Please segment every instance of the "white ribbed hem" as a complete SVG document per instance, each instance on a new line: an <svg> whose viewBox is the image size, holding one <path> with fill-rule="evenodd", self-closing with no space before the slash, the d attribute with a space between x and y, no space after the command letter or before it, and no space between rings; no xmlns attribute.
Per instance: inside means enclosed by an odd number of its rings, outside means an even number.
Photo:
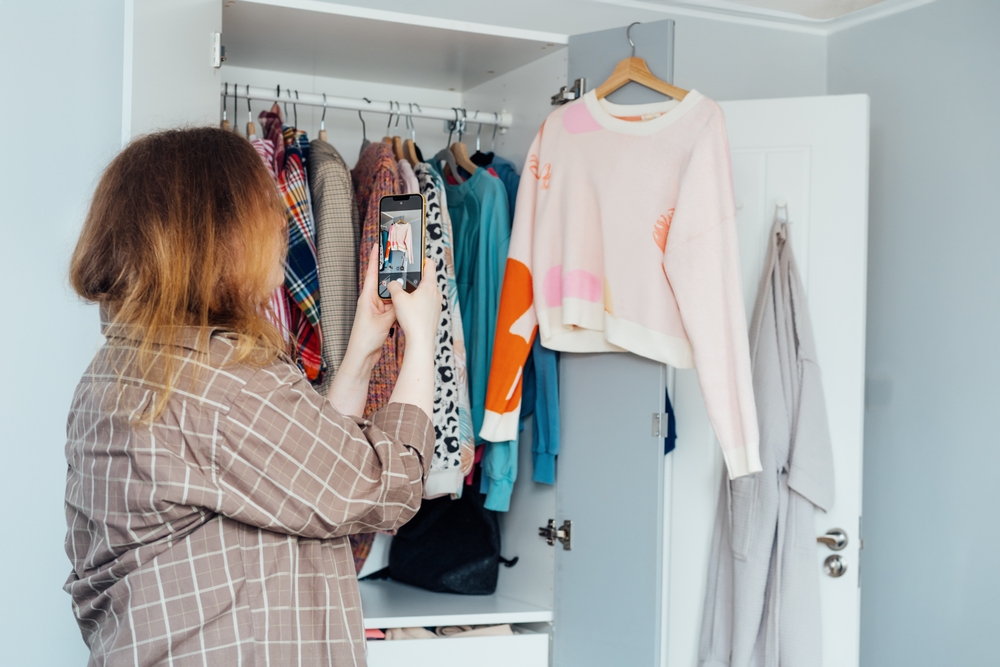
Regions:
<svg viewBox="0 0 1000 667"><path fill-rule="evenodd" d="M629 321L607 314L605 320L605 337L609 343L643 357L679 368L694 368L693 351L689 342L684 339L660 333Z"/></svg>
<svg viewBox="0 0 1000 667"><path fill-rule="evenodd" d="M574 326L568 327L564 325L563 309L559 307L536 310L539 321L539 334L541 338L541 344L548 349L559 351L582 353L599 352L620 352L625 351L605 341L603 329L603 316L600 320L599 326L593 329L587 329Z"/></svg>
<svg viewBox="0 0 1000 667"><path fill-rule="evenodd" d="M644 136L652 134L669 126L697 104L705 96L692 89L681 101L669 100L663 102L634 105L615 104L605 99L596 98L596 89L590 91L583 96L584 102L593 118L604 128L614 132L635 136ZM662 113L662 115L647 121L632 121L622 120L622 117L631 117L647 115L654 113Z"/></svg>
<svg viewBox="0 0 1000 667"><path fill-rule="evenodd" d="M488 410L484 412L483 424L480 431L479 436L483 439L490 442L504 442L517 439L519 424L520 402L514 410L503 414Z"/></svg>
<svg viewBox="0 0 1000 667"><path fill-rule="evenodd" d="M459 494L463 480L460 468L453 469L431 470L428 475L424 485L423 499L430 499L448 495Z"/></svg>
<svg viewBox="0 0 1000 667"><path fill-rule="evenodd" d="M762 467L759 457L758 445L752 442L752 447L741 447L736 449L728 450L723 449L723 454L730 480L750 474L756 473L762 471Z"/></svg>

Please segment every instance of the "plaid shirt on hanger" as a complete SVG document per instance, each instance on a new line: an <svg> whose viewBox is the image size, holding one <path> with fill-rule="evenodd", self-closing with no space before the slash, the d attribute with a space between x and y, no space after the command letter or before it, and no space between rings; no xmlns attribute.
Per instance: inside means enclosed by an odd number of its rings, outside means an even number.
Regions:
<svg viewBox="0 0 1000 667"><path fill-rule="evenodd" d="M296 342L295 359L311 382L321 382L325 371L325 364L322 358L322 341L320 319L319 286L315 242L315 229L310 210L305 161L301 147L302 143L309 145L304 133L298 133L292 128L283 128L279 105L275 104L270 111L261 112L260 118L264 135L275 147L275 159L280 168L278 172L278 186L286 204L289 234L288 251L285 268L285 285L294 306L291 310L291 332Z"/></svg>

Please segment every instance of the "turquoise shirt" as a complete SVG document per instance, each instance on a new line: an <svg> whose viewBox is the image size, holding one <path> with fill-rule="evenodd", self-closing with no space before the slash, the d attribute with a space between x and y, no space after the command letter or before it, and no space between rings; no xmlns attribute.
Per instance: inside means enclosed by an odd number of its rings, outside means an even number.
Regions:
<svg viewBox="0 0 1000 667"><path fill-rule="evenodd" d="M458 185L446 184L448 207L453 226L456 273L463 326L465 332L473 428L477 438L482 426L500 296L509 246L511 223L507 192L502 182L481 167L468 180ZM516 473L516 441L502 443L488 443L483 463L484 476L490 479L485 505L488 510L507 511Z"/></svg>

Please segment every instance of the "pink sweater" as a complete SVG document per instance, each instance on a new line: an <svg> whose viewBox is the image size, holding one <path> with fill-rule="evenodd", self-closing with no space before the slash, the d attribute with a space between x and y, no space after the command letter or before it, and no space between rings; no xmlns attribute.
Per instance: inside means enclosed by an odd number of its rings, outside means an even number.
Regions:
<svg viewBox="0 0 1000 667"><path fill-rule="evenodd" d="M412 264L413 260L412 245L413 245L411 224L404 222L397 222L392 225L389 230L389 246L390 250L404 251L407 255L407 261Z"/></svg>
<svg viewBox="0 0 1000 667"><path fill-rule="evenodd" d="M761 470L737 243L730 162L723 115L716 103L693 90L681 101L624 106L597 99L593 92L550 113L534 140L521 178L499 311L482 437L492 442L516 439L521 396L521 372L537 329L546 348L571 352L630 352L680 368L696 367L708 413L720 442L731 479Z"/></svg>

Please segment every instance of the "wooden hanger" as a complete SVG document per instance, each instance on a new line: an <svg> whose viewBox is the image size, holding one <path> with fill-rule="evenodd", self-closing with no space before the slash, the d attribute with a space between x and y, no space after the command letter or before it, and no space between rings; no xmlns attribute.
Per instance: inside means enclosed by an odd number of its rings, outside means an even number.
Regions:
<svg viewBox="0 0 1000 667"><path fill-rule="evenodd" d="M391 143L394 155L397 161L404 159L403 143L401 137L397 136L393 136L391 139Z"/></svg>
<svg viewBox="0 0 1000 667"><path fill-rule="evenodd" d="M476 164L472 162L468 154L465 144L461 142L456 142L451 145L450 149L455 158L457 164L470 174L473 174L478 168Z"/></svg>
<svg viewBox="0 0 1000 667"><path fill-rule="evenodd" d="M227 110L228 88L228 83L225 83L225 91L223 95L223 112L222 119L220 123L220 128L223 130L228 131L231 129L230 124L227 118Z"/></svg>
<svg viewBox="0 0 1000 667"><path fill-rule="evenodd" d="M412 139L408 138L403 141L403 151L405 158L414 167L420 162L417 155L415 143Z"/></svg>
<svg viewBox="0 0 1000 667"><path fill-rule="evenodd" d="M247 92L246 97L247 103L248 121L246 126L247 136L248 139L255 136L256 134L255 126L252 119L252 110L249 92L249 84L246 87Z"/></svg>
<svg viewBox="0 0 1000 667"><path fill-rule="evenodd" d="M321 119L320 128L318 134L319 140L326 142L328 141L328 137L327 132L325 129L325 116L327 108L326 101L326 95L327 94L323 93L323 111Z"/></svg>
<svg viewBox="0 0 1000 667"><path fill-rule="evenodd" d="M635 56L635 46L630 36L630 29L639 22L628 25L626 36L632 48L632 56L621 60L616 66L609 78L598 87L595 92L597 99L601 99L630 82L634 82L661 93L677 100L683 100L689 91L680 88L658 78L651 72L645 60Z"/></svg>

